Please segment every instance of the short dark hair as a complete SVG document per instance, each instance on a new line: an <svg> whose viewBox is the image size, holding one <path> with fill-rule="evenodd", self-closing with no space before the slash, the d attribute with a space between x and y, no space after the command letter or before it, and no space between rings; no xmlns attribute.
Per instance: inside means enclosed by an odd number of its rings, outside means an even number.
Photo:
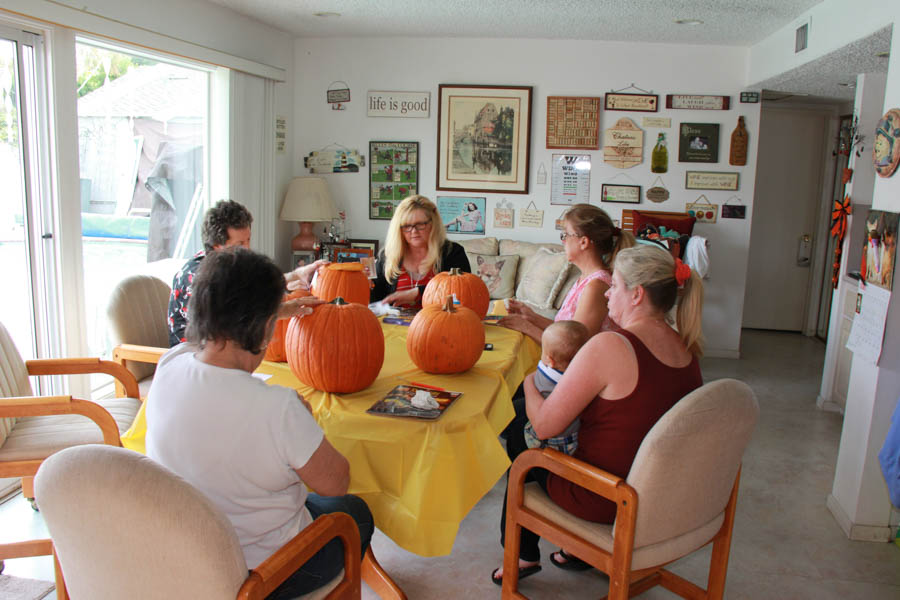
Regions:
<svg viewBox="0 0 900 600"><path fill-rule="evenodd" d="M187 340L202 347L209 341L235 341L243 349L255 354L262 351L266 339L268 322L277 311L282 300L285 288L284 276L275 264L266 256L241 247L233 247L209 253L202 261L193 279L191 295L188 305L188 323L186 334Z"/></svg>
<svg viewBox="0 0 900 600"><path fill-rule="evenodd" d="M206 212L202 228L202 240L206 252L211 252L216 245L224 246L229 238L228 228L241 229L251 227L253 218L249 211L241 204L232 200L221 200Z"/></svg>

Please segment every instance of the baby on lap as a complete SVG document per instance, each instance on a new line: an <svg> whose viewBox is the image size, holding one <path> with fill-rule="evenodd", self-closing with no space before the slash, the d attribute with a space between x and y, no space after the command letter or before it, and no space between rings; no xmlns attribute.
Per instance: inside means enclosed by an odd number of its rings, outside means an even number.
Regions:
<svg viewBox="0 0 900 600"><path fill-rule="evenodd" d="M548 397L577 352L588 340L590 336L586 327L580 322L571 320L555 321L544 330L541 340L542 355L534 376L534 384L544 397ZM526 423L524 430L524 438L528 448L537 448L548 447L570 455L577 449L577 440L580 421L576 418L560 435L544 440L538 439L530 422Z"/></svg>

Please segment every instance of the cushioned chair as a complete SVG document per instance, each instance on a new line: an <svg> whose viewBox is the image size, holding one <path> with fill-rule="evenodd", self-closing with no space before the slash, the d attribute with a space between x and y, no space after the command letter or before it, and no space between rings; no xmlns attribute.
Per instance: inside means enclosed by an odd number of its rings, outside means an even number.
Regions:
<svg viewBox="0 0 900 600"><path fill-rule="evenodd" d="M100 443L121 446L120 434L130 426L140 405L137 383L131 373L115 362L91 358L23 360L4 326L0 323L0 477L21 477L24 497L34 499L32 479L43 461L57 451L74 445ZM127 397L92 402L73 398L67 395L34 397L28 376L103 373L116 377L122 384ZM48 539L0 545L0 559L51 554L52 549Z"/></svg>
<svg viewBox="0 0 900 600"><path fill-rule="evenodd" d="M683 398L659 420L643 440L626 480L551 449L529 450L519 455L510 470L502 598L526 598L518 592L518 561L521 527L525 527L610 575L609 600L624 600L659 584L685 598L723 598L742 457L757 422L759 408L751 389L740 381L725 379L708 383ZM536 483L523 483L528 469L542 467L618 503L615 526L589 522L574 517L550 500ZM714 543L706 591L662 567L710 543Z"/></svg>
<svg viewBox="0 0 900 600"><path fill-rule="evenodd" d="M338 536L344 542L344 569L331 583L302 598L360 598L360 537L354 520L343 512L320 517L249 573L238 540L231 523L204 495L169 470L146 457L129 450L91 444L59 452L43 463L34 482L58 561L57 598L89 598L93 600L199 598L207 599L260 599L269 594L328 541Z"/></svg>
<svg viewBox="0 0 900 600"><path fill-rule="evenodd" d="M167 315L170 287L160 279L147 275L134 275L122 280L113 290L107 306L107 311L114 347L113 360L125 366L135 377L139 383L141 397L146 398L159 357L169 348ZM117 385L117 395L122 395L122 390Z"/></svg>

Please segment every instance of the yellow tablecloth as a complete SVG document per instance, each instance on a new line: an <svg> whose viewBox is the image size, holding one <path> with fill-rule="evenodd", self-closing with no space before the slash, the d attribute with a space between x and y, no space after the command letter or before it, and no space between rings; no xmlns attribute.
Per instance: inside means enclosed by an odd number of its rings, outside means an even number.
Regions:
<svg viewBox="0 0 900 600"><path fill-rule="evenodd" d="M407 550L426 557L450 554L459 524L472 507L487 493L510 465L497 436L513 417L511 396L526 374L535 368L541 350L532 340L516 332L495 326L486 326L486 340L495 350L484 352L475 367L463 374L443 376L425 374L412 363L405 349L406 326L382 325L385 336L385 361L378 378L369 388L354 394L337 395L320 392L299 382L285 363L264 362L256 372L273 375L267 382L297 389L311 404L316 418L331 442L351 463L351 492L365 499L373 513L377 527ZM365 411L392 388L403 381L414 381L464 393L435 421L371 415ZM146 425L142 409L130 430L122 437L125 446L142 452Z"/></svg>

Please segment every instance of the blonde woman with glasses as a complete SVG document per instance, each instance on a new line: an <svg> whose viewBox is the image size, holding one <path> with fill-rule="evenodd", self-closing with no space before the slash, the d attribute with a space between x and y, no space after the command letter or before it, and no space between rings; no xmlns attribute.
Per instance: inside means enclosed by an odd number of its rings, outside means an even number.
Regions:
<svg viewBox="0 0 900 600"><path fill-rule="evenodd" d="M421 299L425 287L435 274L455 268L465 272L472 272L463 247L447 239L445 230L436 207L427 197L416 195L405 198L396 208L389 226L384 248L376 262L374 284L370 296L371 303L381 300L392 305L421 309Z"/></svg>

